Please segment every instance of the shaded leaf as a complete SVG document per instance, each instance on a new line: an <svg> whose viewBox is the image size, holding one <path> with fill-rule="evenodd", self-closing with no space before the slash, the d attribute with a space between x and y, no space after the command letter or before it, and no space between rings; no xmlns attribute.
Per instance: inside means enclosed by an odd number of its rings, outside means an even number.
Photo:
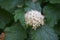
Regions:
<svg viewBox="0 0 60 40"><path fill-rule="evenodd" d="M30 30L30 31L29 34L30 32L30 37L31 39L29 40L58 40L58 38L53 29L47 26L41 26L43 27L36 29L38 30Z"/></svg>
<svg viewBox="0 0 60 40"><path fill-rule="evenodd" d="M23 30L23 26L22 28L19 23L13 23L15 24L11 25L11 27L7 27L4 31L5 31L5 40L24 40L26 37L26 33L24 29Z"/></svg>
<svg viewBox="0 0 60 40"><path fill-rule="evenodd" d="M59 5L58 7L56 3L56 5L54 4L49 4L43 8L43 12L47 20L47 25L51 27L53 27L56 23L57 25L57 21L60 17L58 17L59 15L57 14L60 14L60 10Z"/></svg>
<svg viewBox="0 0 60 40"><path fill-rule="evenodd" d="M54 28L57 34L60 35L60 19L57 24L56 24Z"/></svg>
<svg viewBox="0 0 60 40"><path fill-rule="evenodd" d="M8 11L11 11L9 12L13 11L13 9L17 6L18 0L1 0L0 2L0 6Z"/></svg>
<svg viewBox="0 0 60 40"><path fill-rule="evenodd" d="M0 28L4 28L6 25L7 24L11 21L12 17L12 15L8 12L3 9L0 9Z"/></svg>

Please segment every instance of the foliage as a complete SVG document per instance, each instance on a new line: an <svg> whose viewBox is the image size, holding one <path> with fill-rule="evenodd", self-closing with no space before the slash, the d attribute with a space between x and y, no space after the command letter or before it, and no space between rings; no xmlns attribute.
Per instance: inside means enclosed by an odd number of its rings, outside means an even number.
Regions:
<svg viewBox="0 0 60 40"><path fill-rule="evenodd" d="M60 32L60 0L0 0L0 33L5 32L5 40L59 40ZM31 9L40 11L45 17L44 21L45 19L45 25L38 27L37 30L33 30L30 26L25 24L24 15L27 11L31 10Z"/></svg>

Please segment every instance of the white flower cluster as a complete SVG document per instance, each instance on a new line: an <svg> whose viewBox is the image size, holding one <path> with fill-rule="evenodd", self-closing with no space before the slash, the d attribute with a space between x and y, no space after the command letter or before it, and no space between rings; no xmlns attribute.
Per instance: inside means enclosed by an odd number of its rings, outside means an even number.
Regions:
<svg viewBox="0 0 60 40"><path fill-rule="evenodd" d="M44 25L44 16L41 14L42 13L36 10L33 10L26 12L25 17L26 24L28 24L34 27L32 27L35 31L37 27L41 25Z"/></svg>

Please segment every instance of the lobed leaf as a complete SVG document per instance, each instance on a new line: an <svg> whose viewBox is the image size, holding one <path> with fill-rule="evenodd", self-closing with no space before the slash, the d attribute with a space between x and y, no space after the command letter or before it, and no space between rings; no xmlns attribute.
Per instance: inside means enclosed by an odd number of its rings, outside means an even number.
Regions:
<svg viewBox="0 0 60 40"><path fill-rule="evenodd" d="M25 14L23 10L21 9L17 9L14 14L15 14L14 18L16 23L18 20L19 20L22 26L25 27L25 25L24 14Z"/></svg>

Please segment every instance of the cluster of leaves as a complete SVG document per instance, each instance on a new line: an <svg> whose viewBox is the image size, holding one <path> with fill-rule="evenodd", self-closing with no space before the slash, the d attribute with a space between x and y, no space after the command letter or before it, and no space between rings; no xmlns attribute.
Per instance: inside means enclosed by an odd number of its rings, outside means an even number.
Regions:
<svg viewBox="0 0 60 40"><path fill-rule="evenodd" d="M5 40L59 40L59 37L57 36L60 36L60 0L0 0L0 34L3 32L5 32ZM45 17L45 25L37 28L37 30L33 30L30 26L28 28L27 25L25 23L24 16L25 12L30 11L28 10L32 10L31 9L40 11Z"/></svg>

